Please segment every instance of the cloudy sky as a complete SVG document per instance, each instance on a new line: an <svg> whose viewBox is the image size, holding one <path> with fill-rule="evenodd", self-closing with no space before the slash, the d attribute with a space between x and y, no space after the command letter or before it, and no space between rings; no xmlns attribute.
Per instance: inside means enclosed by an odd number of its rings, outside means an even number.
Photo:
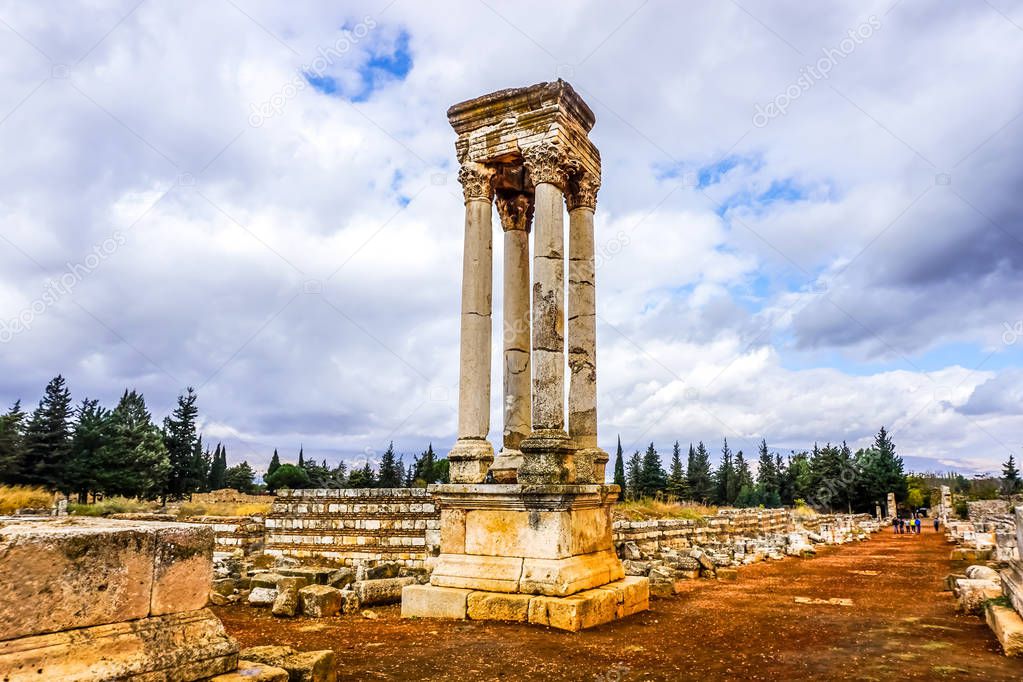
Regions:
<svg viewBox="0 0 1023 682"><path fill-rule="evenodd" d="M264 467L273 449L335 461L379 452L393 439L399 452L451 447L455 431L462 206L447 106L493 90L565 78L598 116L591 137L602 152L605 176L597 213L600 443L611 451L619 434L627 449L703 439L717 452L722 436L749 453L761 437L781 453L830 440L861 447L883 423L913 470L991 471L1023 442L1023 80L1023 6L1010 0L830 2L581 2L310 2L95 0L81 3L0 2L0 377L0 402L35 404L48 378L63 372L76 400L89 395L112 404L127 385L143 391L158 419L189 384L198 389L206 438L225 441L230 457ZM495 363L491 438L500 440L500 377Z"/></svg>

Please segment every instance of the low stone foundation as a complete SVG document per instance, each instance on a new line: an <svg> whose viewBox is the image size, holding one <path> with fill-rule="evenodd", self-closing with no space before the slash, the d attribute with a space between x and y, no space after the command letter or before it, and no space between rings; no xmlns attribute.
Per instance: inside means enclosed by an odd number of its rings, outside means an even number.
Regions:
<svg viewBox="0 0 1023 682"><path fill-rule="evenodd" d="M627 577L620 580L564 597L483 591L428 585L411 585L404 588L402 594L402 617L419 617L520 622L574 631L597 626L649 609L649 584L646 578Z"/></svg>

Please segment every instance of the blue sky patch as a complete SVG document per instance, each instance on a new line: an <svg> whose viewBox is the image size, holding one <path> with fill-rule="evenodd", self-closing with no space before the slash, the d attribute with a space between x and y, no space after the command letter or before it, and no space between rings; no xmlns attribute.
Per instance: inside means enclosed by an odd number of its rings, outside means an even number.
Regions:
<svg viewBox="0 0 1023 682"><path fill-rule="evenodd" d="M355 69L355 78L341 80L328 74L316 74L307 72L303 74L307 82L316 90L326 95L342 97L354 102L363 102L368 100L373 93L392 82L404 80L412 69L413 61L409 46L409 33L401 29L394 39L381 41L367 48L368 58Z"/></svg>

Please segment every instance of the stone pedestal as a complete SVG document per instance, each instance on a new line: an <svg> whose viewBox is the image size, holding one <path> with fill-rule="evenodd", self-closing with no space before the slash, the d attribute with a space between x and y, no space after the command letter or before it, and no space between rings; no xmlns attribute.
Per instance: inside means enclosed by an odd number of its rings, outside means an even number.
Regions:
<svg viewBox="0 0 1023 682"><path fill-rule="evenodd" d="M403 616L519 620L572 629L592 626L645 609L649 593L646 578L625 579L623 567L614 550L611 532L611 509L619 493L617 486L589 485L472 485L446 484L429 487L441 507L441 551L428 586L409 586L403 594Z"/></svg>

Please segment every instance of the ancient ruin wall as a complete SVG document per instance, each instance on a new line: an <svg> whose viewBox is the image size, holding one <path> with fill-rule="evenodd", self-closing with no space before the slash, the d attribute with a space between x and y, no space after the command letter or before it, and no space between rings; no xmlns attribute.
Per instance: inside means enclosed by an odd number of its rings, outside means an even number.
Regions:
<svg viewBox="0 0 1023 682"><path fill-rule="evenodd" d="M426 559L438 551L440 531L439 511L429 493L423 489L311 489L303 490L280 491L265 521L266 529L264 553L276 556L290 556L312 562L352 566L373 564L380 561L395 561L409 567L423 568Z"/></svg>
<svg viewBox="0 0 1023 682"><path fill-rule="evenodd" d="M214 552L232 553L239 550L246 556L261 551L263 547L265 530L264 520L260 517L232 516L203 516L186 519L188 523L211 526L214 534L215 541Z"/></svg>

